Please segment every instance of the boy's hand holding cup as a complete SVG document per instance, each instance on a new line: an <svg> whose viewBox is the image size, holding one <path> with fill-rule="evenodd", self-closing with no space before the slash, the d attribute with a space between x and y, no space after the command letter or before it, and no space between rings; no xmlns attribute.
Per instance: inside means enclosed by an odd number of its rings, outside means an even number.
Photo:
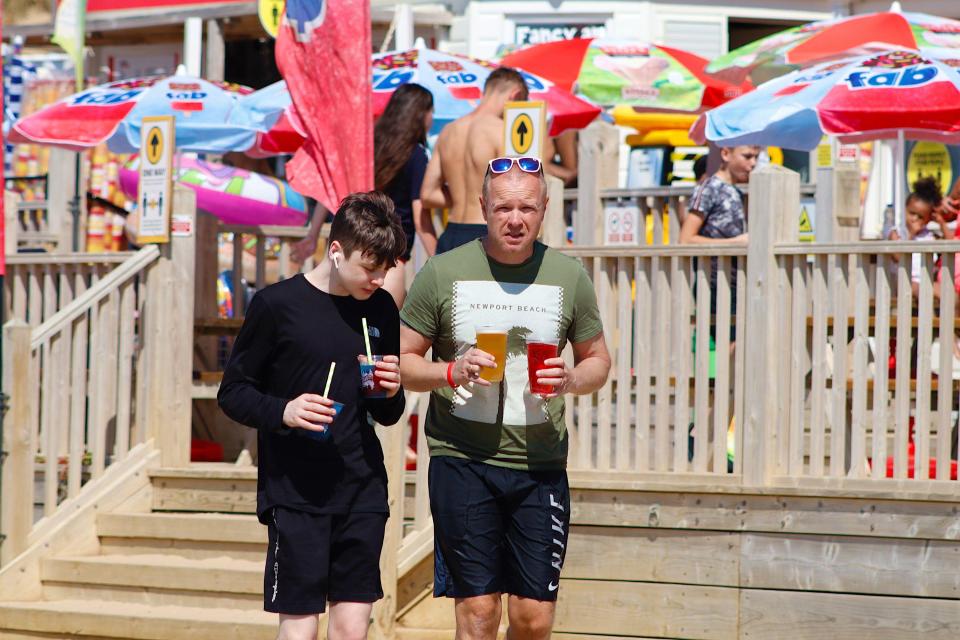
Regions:
<svg viewBox="0 0 960 640"><path fill-rule="evenodd" d="M370 398L391 398L395 396L401 387L401 381L399 365L399 357L394 355L372 355L370 360L366 355L358 355L361 368L361 376L362 390L365 397Z"/></svg>
<svg viewBox="0 0 960 640"><path fill-rule="evenodd" d="M328 398L317 394L305 393L288 402L283 413L283 424L290 428L298 428L319 434L325 432L339 412L338 404Z"/></svg>

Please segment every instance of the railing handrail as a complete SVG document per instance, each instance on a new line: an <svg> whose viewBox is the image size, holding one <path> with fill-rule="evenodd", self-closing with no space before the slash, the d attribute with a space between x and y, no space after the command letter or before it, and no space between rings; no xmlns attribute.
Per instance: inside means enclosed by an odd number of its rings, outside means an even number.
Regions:
<svg viewBox="0 0 960 640"><path fill-rule="evenodd" d="M305 226L267 225L251 225L221 224L218 231L226 233L234 233L256 235L269 237L290 238L303 238L307 236L309 232L309 228Z"/></svg>
<svg viewBox="0 0 960 640"><path fill-rule="evenodd" d="M44 252L7 254L5 257L7 266L24 265L48 265L83 264L120 264L136 254L133 250L124 252L119 252L95 254L81 252L57 254Z"/></svg>
<svg viewBox="0 0 960 640"><path fill-rule="evenodd" d="M148 245L138 251L100 280L92 287L71 302L33 330L31 338L31 349L36 349L46 340L55 334L119 286L136 275L147 266L159 258L160 254L157 245Z"/></svg>
<svg viewBox="0 0 960 640"><path fill-rule="evenodd" d="M939 240L935 242L919 242L907 240L891 241L881 241L863 240L849 243L818 243L812 242L802 243L775 243L774 248L774 255L801 255L860 254L883 255L911 253L916 254L929 254L960 253L960 240Z"/></svg>
<svg viewBox="0 0 960 640"><path fill-rule="evenodd" d="M735 257L747 255L747 244L712 243L708 244L668 245L620 245L616 246L598 245L578 245L556 248L560 252L573 257L671 257L728 256Z"/></svg>
<svg viewBox="0 0 960 640"><path fill-rule="evenodd" d="M676 186L663 186L636 188L620 188L604 189L599 192L602 199L647 197L688 197L692 195L696 185L678 185ZM800 186L800 194L807 196L816 194L816 183L807 183ZM564 200L576 200L579 192L577 188L564 189L563 196ZM745 183L736 186L745 194L749 194L749 186Z"/></svg>

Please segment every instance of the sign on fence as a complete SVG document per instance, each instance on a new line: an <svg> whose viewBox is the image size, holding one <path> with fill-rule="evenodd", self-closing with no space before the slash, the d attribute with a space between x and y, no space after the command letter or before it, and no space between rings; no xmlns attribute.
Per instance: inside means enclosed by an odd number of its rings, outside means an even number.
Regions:
<svg viewBox="0 0 960 640"><path fill-rule="evenodd" d="M607 205L604 210L605 220L605 230L604 237L606 245L634 245L639 244L639 236L641 224L641 217L639 207L635 205L618 204Z"/></svg>
<svg viewBox="0 0 960 640"><path fill-rule="evenodd" d="M136 235L138 244L169 242L170 234L170 218L173 190L173 158L175 146L175 120L173 116L154 116L143 118L141 128L141 142L139 164L140 175L137 205L139 212L139 222Z"/></svg>

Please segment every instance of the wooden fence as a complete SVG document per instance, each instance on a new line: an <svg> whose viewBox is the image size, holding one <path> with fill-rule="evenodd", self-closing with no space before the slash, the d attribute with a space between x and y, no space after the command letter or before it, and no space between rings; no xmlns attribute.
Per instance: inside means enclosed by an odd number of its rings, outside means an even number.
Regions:
<svg viewBox="0 0 960 640"><path fill-rule="evenodd" d="M129 256L106 256L107 262L66 261L63 266L78 265L71 277L48 264L43 267L45 274L61 273L61 279L29 293L26 318L18 316L4 325L3 390L11 403L4 422L3 449L7 455L3 465L0 526L5 537L1 546L3 564L46 533L91 484L95 484L110 466L122 461L133 447L152 439L166 465L185 465L189 463L191 353L192 349L194 236L175 238L161 249L152 244ZM191 190L177 189L173 203L176 213L193 216L194 196ZM38 483L43 517L36 523L33 512L35 479ZM103 276L96 272L120 257L127 258ZM86 285L86 290L70 289L70 282ZM32 326L24 320L43 321Z"/></svg>

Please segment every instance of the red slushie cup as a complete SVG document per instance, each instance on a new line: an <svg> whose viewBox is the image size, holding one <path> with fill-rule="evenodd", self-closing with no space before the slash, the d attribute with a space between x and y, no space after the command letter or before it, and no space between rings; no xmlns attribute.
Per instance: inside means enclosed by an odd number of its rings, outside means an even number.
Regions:
<svg viewBox="0 0 960 640"><path fill-rule="evenodd" d="M558 354L558 339L528 338L527 345L528 373L530 390L532 394L546 395L554 392L554 386L538 383L537 371L550 368L544 364L547 359L556 358Z"/></svg>

